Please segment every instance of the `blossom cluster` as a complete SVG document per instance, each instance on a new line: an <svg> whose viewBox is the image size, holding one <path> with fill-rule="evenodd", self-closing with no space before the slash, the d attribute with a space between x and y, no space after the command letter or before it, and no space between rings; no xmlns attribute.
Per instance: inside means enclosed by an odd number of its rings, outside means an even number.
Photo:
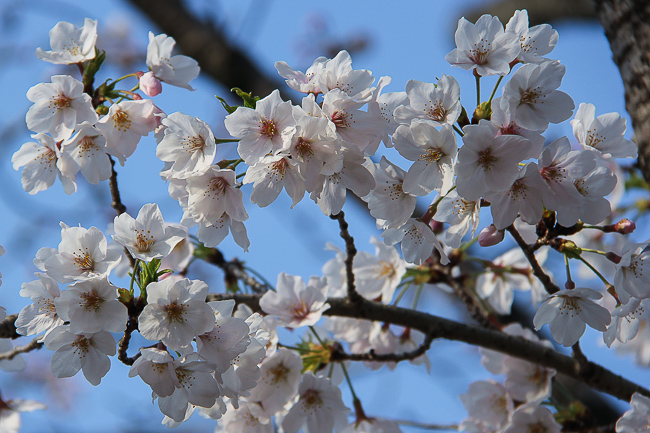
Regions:
<svg viewBox="0 0 650 433"><path fill-rule="evenodd" d="M35 337L52 353L51 372L60 378L81 374L96 386L110 369L113 355L130 367L129 374L148 384L169 428L179 425L195 412L219 421L219 431L285 432L400 431L396 423L366 416L352 390L356 420L350 425L339 385L344 375L349 383L345 362L330 359L346 348L351 354L394 355L388 362L364 361L367 368L394 367L400 359L431 368L426 353L404 356L422 346L425 336L418 330L358 318L326 317L334 298L344 298L352 292L378 304L398 304L409 287L430 285L447 292L458 291L458 281L472 288L465 295L481 306L488 322L511 312L516 291L528 291L537 311L532 323L537 330L548 324L554 341L567 347L576 345L588 326L603 333L605 344L637 353L642 363L650 364L645 348L650 325L644 311L650 289L648 242L635 244L620 236L616 246L601 244L584 233L589 229L628 235L635 227L629 220L611 224L616 192L624 178L616 159L637 157L635 144L625 138L626 120L616 113L597 114L591 103L576 104L560 87L566 67L546 57L557 43L558 33L546 24L529 28L527 12L518 10L505 27L495 16L483 15L475 24L461 18L455 36L456 48L445 57L450 64L472 72L475 77L500 76L490 98L483 102L477 85L477 105L471 117L461 103L461 87L454 77L443 74L435 83L409 80L401 92L385 92L391 77L376 78L367 69L353 69L350 54L343 50L331 59L320 57L303 73L280 61L274 65L289 87L305 95L298 105L282 99L278 89L262 99L239 91L244 103L236 108L221 100L228 113L223 123L233 138L217 139L206 121L178 112L167 114L137 92L116 89L116 84L129 77L138 78L138 89L149 99L161 93L163 83L188 89L201 70L192 58L173 54L174 38L150 33L146 59L148 72L139 71L95 88L89 85L106 57L96 46L97 22L86 18L83 28L60 22L50 32L51 51L37 50L38 58L55 64L78 64L83 80L60 74L26 92L32 103L25 120L36 141L25 143L11 158L15 169L22 169L22 185L30 195L48 189L58 177L68 195L75 192L78 173L93 185L115 176L114 158L124 165L143 137L154 134L168 192L184 211L180 223L165 222L157 203L144 204L135 217L119 209L113 223L111 243L99 228L70 227L62 222L59 248L40 248L34 260L37 280L24 283L19 294L33 301L20 312L15 323L18 334ZM184 278L193 258L204 258L229 235L246 251L251 246L244 223L249 217L244 204L244 185L250 185L250 202L264 208L286 191L294 207L307 193L326 216L340 216L349 191L364 200L383 238L371 238L376 253L342 251L330 245L336 256L323 265L323 276L302 277L279 273L276 285L259 291L259 311L232 300L208 302L210 289L205 281ZM503 354L482 349L482 362L492 374L505 375L505 382L475 381L461 398L469 414L460 429L480 432L560 431L562 427L542 403L550 397L555 370ZM468 249L476 239L482 247L502 242L506 229L514 234L519 246L492 260L469 256ZM606 284L607 295L588 287L576 287L570 275L569 260L581 261ZM633 408L617 424L618 432L634 431L647 421L648 399L635 393ZM568 263L565 290L560 290L544 266L553 249ZM297 346L279 346L277 327L308 329ZM547 144L543 132L570 118L575 140L563 136ZM551 344L517 325L508 325L502 332L549 348ZM226 142L237 142L237 158L217 160L217 146ZM383 155L383 147L394 148L409 165L403 168ZM19 356L0 361L1 369L20 370L26 361ZM152 344L129 351L130 335L136 331ZM1 402L13 412L40 409L39 404ZM491 223L476 237L482 208L490 207ZM588 252L604 259L597 268L584 258ZM421 215L415 213L420 197L431 203ZM128 272L131 280L127 289L114 282ZM482 265L477 273L462 268L471 260ZM13 350L10 343L0 346L1 353ZM236 282L228 290L241 291ZM113 334L124 334L119 344Z"/></svg>

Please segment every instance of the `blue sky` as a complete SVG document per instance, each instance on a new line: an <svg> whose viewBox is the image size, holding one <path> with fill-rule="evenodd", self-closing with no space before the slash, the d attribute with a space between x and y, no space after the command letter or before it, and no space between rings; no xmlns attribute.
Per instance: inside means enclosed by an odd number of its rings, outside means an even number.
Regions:
<svg viewBox="0 0 650 433"><path fill-rule="evenodd" d="M159 32L124 1L109 0L101 2L0 0L0 77L4 103L0 105L0 150L1 214L0 242L8 251L0 260L3 284L0 288L0 305L15 313L28 303L17 294L22 283L34 279L31 261L40 246L57 247L60 219L71 225L96 226L105 232L114 215L105 181L98 186L79 183L79 193L67 197L59 185L32 197L22 191L19 174L10 165L11 154L30 138L23 118L30 104L25 95L28 88L66 70L37 60L33 54L36 47L49 48L48 30L61 20L81 25L85 16L99 20L100 44L111 56L120 51L143 53L139 68L143 70L148 31ZM264 70L274 74L273 62L282 60L303 71L320 52L313 42L339 42L361 36L369 39L369 48L353 58L353 67L372 70L374 76L391 75L392 83L385 91L402 91L408 79L433 82L443 74L453 75L461 83L462 99L469 108L475 99L474 78L467 72L450 66L443 57L454 48L453 33L464 8L481 2L435 2L422 0L409 2L333 1L321 3L298 1L223 1L193 0L192 7L204 16L214 16L235 44L246 50ZM164 431L157 406L151 404L150 388L137 379L127 379L128 368L117 363L99 387L92 387L80 377L55 382L49 377L48 352L27 354L29 369L19 380L0 371L0 389L6 398L34 398L47 402L51 411L23 415L24 432L57 430L106 432L135 427L134 421L144 423L153 431ZM457 396L466 391L469 382L491 377L479 364L475 349L462 344L437 341L430 352L433 373L427 374L422 367L400 366L393 372L371 372L359 367L353 368L353 381L368 414L440 424L459 423L466 415ZM285 194L275 203L264 210L247 203L250 252L245 254L230 240L221 247L227 257L238 257L273 282L280 271L303 276L320 275L323 263L333 255L323 249L327 241L342 246L337 227L307 196L293 210ZM560 59L568 69L561 88L579 102L595 103L598 114L614 111L625 113L622 84L601 28L595 23L566 23L555 27L561 38L550 57ZM163 164L155 158L155 141L150 137L142 139L134 156L118 172L124 202L133 214L147 202L157 202L169 222L180 219L180 207L167 196L166 186L157 175ZM203 77L193 82L195 93L167 86L155 101L165 112L181 111L209 122L217 137L228 137L223 127L223 111L213 97L228 93ZM585 336L584 351L641 383L648 383L650 375L599 346L596 333ZM369 236L380 234L367 214L348 204L344 208L359 250L373 251ZM462 317L455 302L434 292L424 294L423 304L428 311L446 317ZM204 278L218 291L222 286L220 272L202 265L194 276ZM120 47L107 44L106 33L125 33L128 42ZM572 135L567 121L548 130L546 137ZM195 417L187 426L204 429L213 424ZM492 86L487 78L483 84L484 100ZM118 78L119 71L112 69L104 77ZM224 148L217 158L228 157L232 149ZM349 390L341 389L349 404ZM29 378L42 378L30 384Z"/></svg>

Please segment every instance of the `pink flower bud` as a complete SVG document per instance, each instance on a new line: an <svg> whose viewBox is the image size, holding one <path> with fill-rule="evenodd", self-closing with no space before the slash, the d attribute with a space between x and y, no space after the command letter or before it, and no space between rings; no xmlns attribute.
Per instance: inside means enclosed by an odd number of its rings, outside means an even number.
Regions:
<svg viewBox="0 0 650 433"><path fill-rule="evenodd" d="M152 97L157 95L162 92L162 84L153 74L153 72L149 71L140 76L140 88L147 96Z"/></svg>
<svg viewBox="0 0 650 433"><path fill-rule="evenodd" d="M495 245L501 242L504 238L504 231L498 230L494 224L492 224L485 228L480 232L478 241L481 246L485 247Z"/></svg>
<svg viewBox="0 0 650 433"><path fill-rule="evenodd" d="M603 232L616 232L622 234L627 234L631 233L635 230L636 226L634 222L626 218L625 218L616 223L605 226Z"/></svg>

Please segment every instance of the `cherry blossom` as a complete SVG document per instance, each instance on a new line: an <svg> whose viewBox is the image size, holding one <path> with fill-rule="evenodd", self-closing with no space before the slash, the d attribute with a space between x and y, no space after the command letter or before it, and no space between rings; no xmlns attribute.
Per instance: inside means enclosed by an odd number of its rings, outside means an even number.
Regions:
<svg viewBox="0 0 650 433"><path fill-rule="evenodd" d="M235 171L228 169L221 169L216 165L212 165L202 174L189 177L183 193L188 194L186 207L195 221L200 222L205 220L209 223L213 223L221 218L224 213L230 218L236 221L244 221L249 219L243 204L243 194L238 187Z"/></svg>
<svg viewBox="0 0 650 433"><path fill-rule="evenodd" d="M415 119L425 120L429 122L434 126L441 126L445 124L453 125L460 115L462 107L460 101L460 86L454 77L443 74L436 84L422 82L414 80L409 80L406 85L406 92L408 96L407 103L396 107L393 113L394 118L398 123L408 125Z"/></svg>
<svg viewBox="0 0 650 433"><path fill-rule="evenodd" d="M116 332L121 332L125 330L128 317L127 307L117 300L117 287L111 284L105 276L100 278L91 278L79 281L69 286L67 290L63 291L59 297L54 300L57 313L62 320L70 323L70 331L77 334L86 333L93 333L101 331Z"/></svg>
<svg viewBox="0 0 650 433"><path fill-rule="evenodd" d="M253 183L253 189L250 198L252 203L256 204L261 207L269 206L279 195L283 188L292 199L292 208L301 201L305 193L305 188L304 181L300 173L300 168L296 162L290 158L288 154L281 153L273 156L266 156L262 158L253 166L248 169L242 183L246 184Z"/></svg>
<svg viewBox="0 0 650 433"><path fill-rule="evenodd" d="M261 376L256 387L251 391L251 395L249 401L259 402L267 413L272 414L279 411L297 395L298 391L298 387L301 380L302 360L299 355L292 351L285 348L280 348L277 352L270 357L265 358L260 367L261 371Z"/></svg>
<svg viewBox="0 0 650 433"><path fill-rule="evenodd" d="M501 135L494 137L490 132L489 122L483 120L477 125L469 125L465 127L463 140L464 144L458 151L458 158L455 168L457 176L457 193L468 201L476 200L487 193L505 191L510 187L519 174L518 163L530 157L531 146L529 141L519 136L513 135Z"/></svg>
<svg viewBox="0 0 650 433"><path fill-rule="evenodd" d="M83 62L94 59L96 55L95 46L97 38L97 21L85 17L83 26L78 30L72 23L60 21L49 32L51 51L44 51L40 48L37 48L36 53L37 58L51 63L64 65Z"/></svg>
<svg viewBox="0 0 650 433"><path fill-rule="evenodd" d="M460 397L471 418L484 423L492 429L497 430L505 426L514 410L514 405L512 399L503 386L493 381L478 381L470 384L468 392Z"/></svg>
<svg viewBox="0 0 650 433"><path fill-rule="evenodd" d="M498 18L486 14L479 18L475 25L463 18L459 19L455 36L455 40L457 48L450 52L445 58L451 64L467 70L475 69L477 74L482 76L493 75L507 75L510 71L509 63L518 56L520 49L517 38L514 34L504 32L503 26Z"/></svg>
<svg viewBox="0 0 650 433"><path fill-rule="evenodd" d="M283 430L288 433L297 433L301 427L307 433L328 432L347 424L346 415L348 411L341 399L341 392L339 388L332 385L328 379L315 377L311 371L307 371L303 376L298 390L299 399L283 419L282 424Z"/></svg>
<svg viewBox="0 0 650 433"><path fill-rule="evenodd" d="M293 328L313 325L321 318L322 312L331 307L326 303L327 295L327 287L325 278L311 277L307 285L301 277L289 275L283 272L278 275L276 291L267 291L260 300L260 306L265 313L277 316L279 325Z"/></svg>
<svg viewBox="0 0 650 433"><path fill-rule="evenodd" d="M630 403L632 408L623 414L623 416L616 422L616 433L628 433L646 431L647 427L650 423L650 398L635 392L632 396Z"/></svg>
<svg viewBox="0 0 650 433"><path fill-rule="evenodd" d="M4 433L18 433L21 425L21 422L19 413L24 412L31 412L37 410L45 410L46 406L42 403L32 400L18 399L4 400L0 399L0 430Z"/></svg>
<svg viewBox="0 0 650 433"><path fill-rule="evenodd" d="M558 90L566 68L558 62L549 61L541 64L526 64L517 70L503 88L503 97L511 105L510 109L514 114L515 121L524 128L534 130L545 130L549 123L558 123L562 122L570 117L575 106L571 97L565 93Z"/></svg>
<svg viewBox="0 0 650 433"><path fill-rule="evenodd" d="M521 51L516 59L524 63L542 63L549 60L542 56L551 52L554 48L558 41L558 33L549 24L542 24L529 28L528 12L525 10L517 10L506 25L505 32L514 34L518 39L521 46Z"/></svg>
<svg viewBox="0 0 650 433"><path fill-rule="evenodd" d="M417 200L416 196L405 192L403 187L405 179L406 172L396 165L391 162L383 155L380 163L375 165L374 175L376 183L376 187L368 196L364 198L368 203L371 215L380 220L385 220L380 225L384 228L398 228L405 224L412 214L416 204Z"/></svg>
<svg viewBox="0 0 650 433"><path fill-rule="evenodd" d="M409 126L401 125L396 129L393 139L397 151L405 158L413 162L404 179L404 191L418 196L423 196L435 191L442 193L447 193L453 184L454 166L458 149L453 129L448 125L443 126L439 131L427 122L414 119Z"/></svg>
<svg viewBox="0 0 650 433"><path fill-rule="evenodd" d="M108 152L119 160L122 165L134 152L141 137L147 135L157 127L157 120L154 114L154 103L150 100L135 100L133 101L124 101L111 105L108 114L101 117L95 126L99 129L106 139Z"/></svg>
<svg viewBox="0 0 650 433"><path fill-rule="evenodd" d="M190 90L194 90L188 83L198 76L200 71L198 64L195 60L183 55L178 55L172 56L172 52L176 43L174 39L164 34L154 36L153 32L149 32L149 43L147 47L146 63L153 73L156 78L165 83Z"/></svg>
<svg viewBox="0 0 650 433"><path fill-rule="evenodd" d="M209 332L214 328L215 318L211 307L204 302L209 288L203 281L183 279L176 281L166 279L161 281L152 283L147 286L147 304L138 318L140 332L144 338L155 341L160 340L166 345L175 349L187 346L196 336Z"/></svg>
<svg viewBox="0 0 650 433"><path fill-rule="evenodd" d="M166 225L157 204L145 204L138 213L135 219L125 212L115 217L114 224L115 234L112 238L127 249L133 257L148 262L155 258L159 259L169 255L174 247L187 236L187 231L183 228L175 226Z"/></svg>
<svg viewBox="0 0 650 433"><path fill-rule="evenodd" d="M543 406L531 405L522 405L513 412L509 425L502 431L505 433L559 433L563 430L561 425L556 422L553 415L550 410Z"/></svg>
<svg viewBox="0 0 650 433"><path fill-rule="evenodd" d="M96 333L90 333L76 334L71 332L69 325L62 325L51 331L44 339L45 347L56 352L52 355L51 370L53 375L60 378L73 376L81 369L86 379L95 386L99 384L110 368L110 361L108 357L116 354L116 343L111 334L105 331L100 331Z"/></svg>
<svg viewBox="0 0 650 433"><path fill-rule="evenodd" d="M107 154L106 141L105 137L93 126L89 122L84 122L76 126L77 133L62 143L60 154L59 166L63 175L72 179L75 177L76 173L80 171L89 183L96 185L101 181L109 179L112 173L110 160Z"/></svg>
<svg viewBox="0 0 650 433"><path fill-rule="evenodd" d="M21 310L15 323L18 333L25 335L35 335L44 332L48 333L59 325L63 325L64 321L59 317L56 310L55 301L60 295L60 290L56 281L52 278L42 273L36 273L38 280L22 284L20 292L20 296L32 298L33 303L25 307Z"/></svg>
<svg viewBox="0 0 650 433"><path fill-rule="evenodd" d="M216 143L210 127L200 119L177 112L171 114L162 120L164 127L164 136L158 144L155 155L163 161L173 163L169 171L169 175L178 178L187 178L194 175L198 172L205 172L213 163L216 153Z"/></svg>
<svg viewBox="0 0 650 433"><path fill-rule="evenodd" d="M611 320L610 312L596 303L592 299L601 299L603 295L589 288L577 288L572 290L562 290L554 294L540 306L533 320L534 326L538 330L545 324L549 324L551 332L555 341L567 347L573 346L580 338L584 332L587 324L598 331L605 331Z"/></svg>
<svg viewBox="0 0 650 433"><path fill-rule="evenodd" d="M284 147L284 134L294 127L295 121L292 115L291 103L282 101L279 91L275 90L268 96L256 102L255 109L240 107L233 113L226 116L224 122L228 131L233 137L240 138L237 150L244 162L250 166L254 165L269 153L277 151Z"/></svg>
<svg viewBox="0 0 650 433"><path fill-rule="evenodd" d="M74 179L63 175L58 166L60 154L60 150L55 141L51 136L42 133L31 135L39 142L30 142L24 143L18 151L14 153L11 159L14 170L18 170L24 166L21 176L21 182L24 190L30 194L34 194L47 189L53 185L56 178L58 177L62 184L66 194L71 194L77 191L77 186Z"/></svg>
<svg viewBox="0 0 650 433"><path fill-rule="evenodd" d="M595 117L595 106L592 104L581 103L571 123L574 134L584 149L600 152L603 156L607 156L615 158L637 158L637 148L635 143L624 138L626 127L626 120L617 113L608 113Z"/></svg>
<svg viewBox="0 0 650 433"><path fill-rule="evenodd" d="M430 226L410 217L405 224L398 228L386 229L382 235L385 241L389 245L394 245L401 242L401 249L405 261L417 265L421 265L431 257L434 247L440 256L440 263L447 264L449 260L440 241L432 231Z"/></svg>
<svg viewBox="0 0 650 433"><path fill-rule="evenodd" d="M37 133L49 133L57 141L69 138L77 124L84 122L95 123L97 118L91 102L91 97L85 93L83 83L67 75L54 75L51 83L39 83L28 90L27 97L34 104L28 111L26 115L26 122L29 129Z"/></svg>
<svg viewBox="0 0 650 433"><path fill-rule="evenodd" d="M468 232L473 237L479 222L479 217L480 205L479 201L469 201L462 198L455 190L451 190L440 202L437 208L437 211L434 217L437 221L446 222L450 224L445 237L445 241L447 245L453 248L459 248L462 239Z"/></svg>
<svg viewBox="0 0 650 433"><path fill-rule="evenodd" d="M120 263L121 255L117 252L108 250L106 238L100 230L95 227L88 229L81 227L69 227L61 221L61 241L57 250L50 249L40 250L36 257L43 266L39 267L60 283L69 283L79 279L87 278L93 276L107 276Z"/></svg>

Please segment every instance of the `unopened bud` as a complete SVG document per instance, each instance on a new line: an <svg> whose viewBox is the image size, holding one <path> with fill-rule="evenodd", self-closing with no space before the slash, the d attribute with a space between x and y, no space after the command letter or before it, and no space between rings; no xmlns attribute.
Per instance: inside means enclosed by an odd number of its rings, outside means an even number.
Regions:
<svg viewBox="0 0 650 433"><path fill-rule="evenodd" d="M162 92L162 83L154 76L153 72L150 71L138 76L139 76L140 88L147 96L152 97L156 96Z"/></svg>
<svg viewBox="0 0 650 433"><path fill-rule="evenodd" d="M484 102L477 106L477 107L473 114L472 120L472 124L478 124L480 120L485 119L490 120L492 113L491 106L491 102Z"/></svg>
<svg viewBox="0 0 650 433"><path fill-rule="evenodd" d="M625 218L614 224L608 225L603 227L603 231L607 233L611 232L615 232L621 234L628 234L633 232L637 228L634 222L626 218Z"/></svg>
<svg viewBox="0 0 650 433"><path fill-rule="evenodd" d="M498 230L494 224L493 224L483 229L480 233L478 242L482 247L486 247L498 244L504 239L504 231Z"/></svg>
<svg viewBox="0 0 650 433"><path fill-rule="evenodd" d="M605 256L607 259L616 264L619 264L622 258L621 256L612 252L607 252Z"/></svg>

